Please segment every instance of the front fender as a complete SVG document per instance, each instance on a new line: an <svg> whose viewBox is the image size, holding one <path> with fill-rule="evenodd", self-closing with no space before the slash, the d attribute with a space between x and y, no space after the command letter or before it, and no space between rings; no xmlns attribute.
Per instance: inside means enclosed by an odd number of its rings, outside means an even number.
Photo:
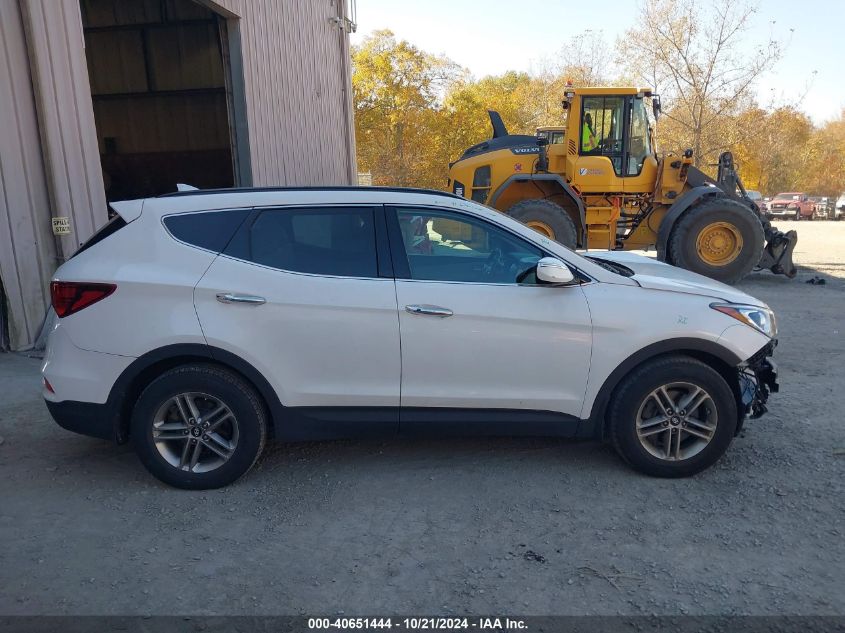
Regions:
<svg viewBox="0 0 845 633"><path fill-rule="evenodd" d="M515 174L508 177L493 193L488 203L488 206L494 207L498 199L508 188L513 182L542 181L555 182L572 200L576 204L579 214L581 223L578 230L583 232L586 236L586 212L584 204L580 197L562 177L556 174Z"/></svg>

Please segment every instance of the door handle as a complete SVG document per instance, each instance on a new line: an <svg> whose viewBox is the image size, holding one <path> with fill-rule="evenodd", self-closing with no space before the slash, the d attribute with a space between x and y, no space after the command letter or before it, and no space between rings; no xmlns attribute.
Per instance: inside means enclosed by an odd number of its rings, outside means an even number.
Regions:
<svg viewBox="0 0 845 633"><path fill-rule="evenodd" d="M218 293L216 296L217 300L222 303L239 303L251 305L261 305L267 302L264 297L253 295L248 295L228 293Z"/></svg>
<svg viewBox="0 0 845 633"><path fill-rule="evenodd" d="M412 314L434 316L440 317L442 318L451 316L454 314L452 310L438 306L425 304L427 305L406 305L405 310Z"/></svg>

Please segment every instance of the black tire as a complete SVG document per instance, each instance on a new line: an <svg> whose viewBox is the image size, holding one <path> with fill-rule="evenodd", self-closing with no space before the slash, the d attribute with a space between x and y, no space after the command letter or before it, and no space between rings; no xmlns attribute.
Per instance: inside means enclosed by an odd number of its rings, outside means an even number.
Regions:
<svg viewBox="0 0 845 633"><path fill-rule="evenodd" d="M638 367L623 379L615 391L608 408L609 437L615 449L626 462L637 470L651 476L673 478L691 476L709 467L721 458L733 439L738 421L737 405L733 392L722 376L711 367L695 359L680 355L671 355L652 360ZM645 449L638 438L636 428L637 412L650 393L661 386L674 382L686 382L702 388L712 397L718 418L715 432L709 442L700 452L686 459L671 461L656 457Z"/></svg>
<svg viewBox="0 0 845 633"><path fill-rule="evenodd" d="M130 438L138 457L151 474L163 482L178 488L198 490L218 488L230 484L246 473L255 463L263 450L267 436L267 418L263 404L254 389L237 375L221 367L205 364L191 364L171 369L154 380L143 390L134 407L131 420ZM168 462L159 451L153 438L153 423L157 412L171 397L188 392L206 394L218 400L227 406L236 419L238 438L230 457L221 465L207 472L190 472Z"/></svg>
<svg viewBox="0 0 845 633"><path fill-rule="evenodd" d="M548 237L573 250L577 247L577 239L578 233L572 220L564 208L557 204L548 200L540 199L523 200L513 205L507 212L509 216L526 224L533 221L543 223L553 234ZM538 232L545 234L543 230Z"/></svg>
<svg viewBox="0 0 845 633"><path fill-rule="evenodd" d="M668 260L674 265L712 278L727 284L735 283L750 273L759 262L762 254L765 239L762 225L758 216L740 202L720 196L712 196L706 198L681 216L672 230L669 241ZM716 222L731 224L742 238L742 247L736 257L722 265L711 264L704 260L697 249L697 239L702 230Z"/></svg>

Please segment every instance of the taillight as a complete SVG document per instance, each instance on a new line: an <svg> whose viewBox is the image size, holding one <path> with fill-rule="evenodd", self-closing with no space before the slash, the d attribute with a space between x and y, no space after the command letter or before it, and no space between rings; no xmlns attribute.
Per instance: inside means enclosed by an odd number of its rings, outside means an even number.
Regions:
<svg viewBox="0 0 845 633"><path fill-rule="evenodd" d="M111 295L117 288L116 284L52 281L51 286L51 297L52 305L58 317L65 317L77 312Z"/></svg>

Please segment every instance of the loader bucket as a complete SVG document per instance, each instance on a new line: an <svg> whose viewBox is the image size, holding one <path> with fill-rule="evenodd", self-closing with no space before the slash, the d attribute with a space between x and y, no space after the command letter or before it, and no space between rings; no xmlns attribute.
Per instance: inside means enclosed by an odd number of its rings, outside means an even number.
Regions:
<svg viewBox="0 0 845 633"><path fill-rule="evenodd" d="M797 232L793 230L784 233L771 228L765 232L767 240L758 268L771 270L774 274L783 274L790 278L795 278L797 270L792 260L793 251L797 243Z"/></svg>

